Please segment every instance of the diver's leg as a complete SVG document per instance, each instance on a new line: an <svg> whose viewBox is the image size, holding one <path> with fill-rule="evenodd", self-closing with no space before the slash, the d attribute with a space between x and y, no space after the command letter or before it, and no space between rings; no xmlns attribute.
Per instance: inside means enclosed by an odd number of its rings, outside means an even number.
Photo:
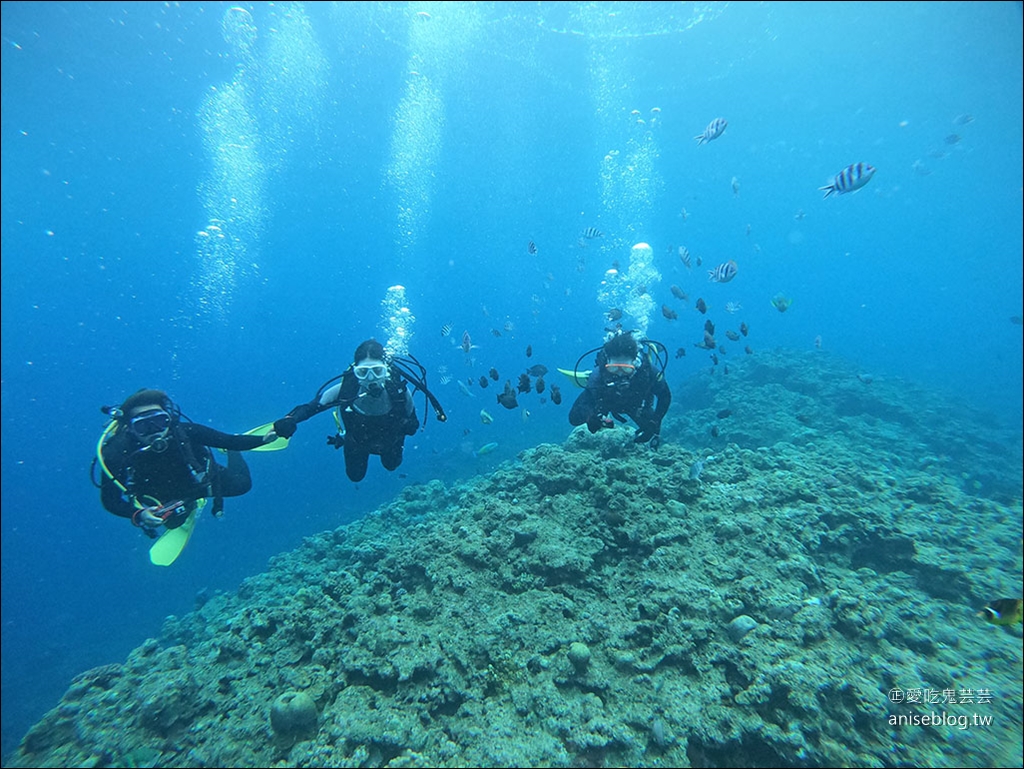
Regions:
<svg viewBox="0 0 1024 769"><path fill-rule="evenodd" d="M398 440L392 445L381 451L380 456L381 462L384 468L389 471L393 471L399 467L403 458L404 440Z"/></svg>
<svg viewBox="0 0 1024 769"><path fill-rule="evenodd" d="M228 451L227 468L222 467L217 471L213 487L215 496L226 497L243 495L253 487L249 468L242 454L237 451Z"/></svg>
<svg viewBox="0 0 1024 769"><path fill-rule="evenodd" d="M367 471L369 453L350 438L345 443L343 449L346 468L346 473L349 479L354 482L360 481L364 478Z"/></svg>

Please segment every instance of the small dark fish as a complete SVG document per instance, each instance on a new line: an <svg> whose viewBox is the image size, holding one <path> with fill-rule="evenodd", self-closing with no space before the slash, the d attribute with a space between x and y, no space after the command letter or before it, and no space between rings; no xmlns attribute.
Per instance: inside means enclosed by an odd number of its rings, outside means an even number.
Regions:
<svg viewBox="0 0 1024 769"><path fill-rule="evenodd" d="M749 326L745 322L741 322L740 327L740 332L745 338L748 334L749 330Z"/></svg>
<svg viewBox="0 0 1024 769"><path fill-rule="evenodd" d="M718 351L723 355L727 353L726 349L723 345L719 345L718 347Z"/></svg>
<svg viewBox="0 0 1024 769"><path fill-rule="evenodd" d="M696 266L698 267L702 266L702 259L700 256L696 256Z"/></svg>
<svg viewBox="0 0 1024 769"><path fill-rule="evenodd" d="M673 284L670 288L671 292L675 298L685 301L689 300L688 299L688 295L677 285Z"/></svg>
<svg viewBox="0 0 1024 769"><path fill-rule="evenodd" d="M528 242L527 248L528 254L533 255L537 255L537 248L534 242L532 240Z"/></svg>
<svg viewBox="0 0 1024 769"><path fill-rule="evenodd" d="M786 312L789 308L793 300L782 294L778 294L772 298L771 303L780 313Z"/></svg>
<svg viewBox="0 0 1024 769"><path fill-rule="evenodd" d="M738 274L738 265L733 259L719 265L714 269L708 271L709 281L724 283L731 281Z"/></svg>
<svg viewBox="0 0 1024 769"><path fill-rule="evenodd" d="M719 429L717 425L713 425L710 430L711 437L716 438L718 437L720 433Z"/></svg>
<svg viewBox="0 0 1024 769"><path fill-rule="evenodd" d="M559 387L556 385L552 385L550 389L550 395L552 403L556 405L560 405L562 399Z"/></svg>
<svg viewBox="0 0 1024 769"><path fill-rule="evenodd" d="M525 353L528 358L532 356L532 345L527 345Z"/></svg>
<svg viewBox="0 0 1024 769"><path fill-rule="evenodd" d="M729 367L727 363L723 368L723 373L724 375L728 375L729 373Z"/></svg>
<svg viewBox="0 0 1024 769"><path fill-rule="evenodd" d="M448 323L449 324L444 324L441 328L441 337L445 337L449 336L452 330L452 324Z"/></svg>
<svg viewBox="0 0 1024 769"><path fill-rule="evenodd" d="M685 356L686 352L685 348L683 347L678 347L674 358L678 359Z"/></svg>
<svg viewBox="0 0 1024 769"><path fill-rule="evenodd" d="M731 409L724 409L717 412L716 417L718 419L724 419L729 417L732 413Z"/></svg>
<svg viewBox="0 0 1024 769"><path fill-rule="evenodd" d="M956 116L953 121L955 125L966 125L974 121L974 117L969 114L961 114Z"/></svg>
<svg viewBox="0 0 1024 769"><path fill-rule="evenodd" d="M645 284L641 284L635 287L635 293L639 296L643 296L647 294L647 288Z"/></svg>
<svg viewBox="0 0 1024 769"><path fill-rule="evenodd" d="M712 354L711 357L714 366L716 366L719 364L719 360L717 356L718 355Z"/></svg>
<svg viewBox="0 0 1024 769"><path fill-rule="evenodd" d="M489 381L485 375L481 375L478 380L481 388L487 388L489 384Z"/></svg>
<svg viewBox="0 0 1024 769"><path fill-rule="evenodd" d="M603 237L603 233L594 227L586 227L582 233L582 237L586 239L593 239Z"/></svg>
<svg viewBox="0 0 1024 769"><path fill-rule="evenodd" d="M1012 316L1010 319L1011 324L1020 325L1024 324L1024 319L1020 316Z"/></svg>
<svg viewBox="0 0 1024 769"><path fill-rule="evenodd" d="M945 143L948 145L955 145L961 141L961 137L957 134L953 133L945 137Z"/></svg>
<svg viewBox="0 0 1024 769"><path fill-rule="evenodd" d="M489 375L492 380L497 381L499 380L499 374L496 369L492 367L489 371Z"/></svg>
<svg viewBox="0 0 1024 769"><path fill-rule="evenodd" d="M502 336L501 331L497 330L499 329L492 328L491 330L491 334L496 337L500 337Z"/></svg>
<svg viewBox="0 0 1024 769"><path fill-rule="evenodd" d="M731 330L726 330L725 334L730 341L738 341L740 337L737 333Z"/></svg>
<svg viewBox="0 0 1024 769"><path fill-rule="evenodd" d="M535 384L535 388L537 393L539 394L544 392L546 387L545 381L542 375L537 378Z"/></svg>
<svg viewBox="0 0 1024 769"><path fill-rule="evenodd" d="M515 392L512 387L510 381L506 380L504 391L501 394L497 395L497 402L501 405L510 410L516 409L518 405Z"/></svg>
<svg viewBox="0 0 1024 769"><path fill-rule="evenodd" d="M705 332L710 333L708 334L714 335L715 331L715 327L713 322L709 319L705 321L704 328Z"/></svg>
<svg viewBox="0 0 1024 769"><path fill-rule="evenodd" d="M518 384L517 388L518 392L523 393L527 393L531 392L531 384L529 375L524 373L520 375Z"/></svg>
<svg viewBox="0 0 1024 769"><path fill-rule="evenodd" d="M617 308L612 308L605 313L609 321L612 322L619 320L623 314L621 310Z"/></svg>
<svg viewBox="0 0 1024 769"><path fill-rule="evenodd" d="M527 371L531 376L537 377L542 376L548 372L548 368L542 364L536 364L530 367Z"/></svg>
<svg viewBox="0 0 1024 769"><path fill-rule="evenodd" d="M702 298L698 298L698 299L695 305L696 309L702 314L705 314L707 311L707 306L705 302Z"/></svg>
<svg viewBox="0 0 1024 769"><path fill-rule="evenodd" d="M662 313L665 318L670 320L674 320L678 318L678 314L668 306L663 304L662 307Z"/></svg>
<svg viewBox="0 0 1024 769"><path fill-rule="evenodd" d="M715 350L717 346L713 336L712 336L705 331L702 341L698 343L694 343L694 346L702 349Z"/></svg>
<svg viewBox="0 0 1024 769"><path fill-rule="evenodd" d="M749 355L754 353L752 349L749 345L744 348L745 353Z"/></svg>

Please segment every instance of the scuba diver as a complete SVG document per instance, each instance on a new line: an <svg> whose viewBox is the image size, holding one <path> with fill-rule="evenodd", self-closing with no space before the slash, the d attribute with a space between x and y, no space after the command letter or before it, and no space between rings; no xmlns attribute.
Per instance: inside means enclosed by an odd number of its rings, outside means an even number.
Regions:
<svg viewBox="0 0 1024 769"><path fill-rule="evenodd" d="M354 482L362 481L367 471L369 454L379 455L383 467L392 472L402 463L405 438L416 433L420 425L407 384L423 392L440 422L447 419L445 412L426 385L426 370L414 357L387 357L382 345L373 338L363 342L356 348L352 364L341 374L323 384L310 402L298 405L286 415L273 423L274 432L280 437L289 438L295 433L297 424L319 413L336 407L337 433L327 437L327 444L343 449L347 476ZM418 370L418 374L411 369L414 365Z"/></svg>
<svg viewBox="0 0 1024 769"><path fill-rule="evenodd" d="M164 391L153 389L142 389L128 397L120 406L101 409L112 418L100 439L93 468L97 462L103 471L99 485L103 506L111 513L129 519L153 538L157 537L156 529L162 525L169 529L180 527L199 506L197 501L213 497L212 513L219 517L223 511L223 497L244 495L252 486L249 468L239 452L258 448L276 442L278 437L272 430L257 434L228 434L188 420ZM227 467L216 462L210 447L227 450Z"/></svg>
<svg viewBox="0 0 1024 769"><path fill-rule="evenodd" d="M660 429L662 420L671 403L671 392L665 380L667 353L661 343L646 339L637 341L631 333L620 330L600 347L586 352L577 360L576 371L582 358L597 351L595 366L588 379L584 390L576 400L569 414L569 421L574 426L586 424L591 433L614 426L614 422L604 415L610 413L618 422L625 422L628 415L637 423L636 443L649 443L655 450L660 444Z"/></svg>

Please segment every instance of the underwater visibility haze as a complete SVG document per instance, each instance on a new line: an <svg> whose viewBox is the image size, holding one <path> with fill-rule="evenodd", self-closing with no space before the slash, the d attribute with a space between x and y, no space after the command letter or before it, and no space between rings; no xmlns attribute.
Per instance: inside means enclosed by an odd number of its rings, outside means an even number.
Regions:
<svg viewBox="0 0 1024 769"><path fill-rule="evenodd" d="M1022 182L1022 15L1020 3L2 3L2 399L2 751L4 766L1021 766L1022 747ZM236 434L275 422L348 367L358 344L371 338L421 363L444 420L419 390L412 395L420 424L394 471L372 456L364 479L349 481L332 415L304 422L284 450L246 452L253 489L189 520L187 545L169 567L150 563L151 538L101 506L96 453L113 408L141 388L161 388L194 424ZM654 441L631 419L572 428L568 416L604 340L620 331L648 339L673 398Z"/></svg>

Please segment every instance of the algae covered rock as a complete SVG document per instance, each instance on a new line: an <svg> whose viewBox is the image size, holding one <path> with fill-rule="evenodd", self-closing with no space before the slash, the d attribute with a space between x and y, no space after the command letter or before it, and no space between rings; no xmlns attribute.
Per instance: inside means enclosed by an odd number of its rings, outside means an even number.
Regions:
<svg viewBox="0 0 1024 769"><path fill-rule="evenodd" d="M271 706L270 715L270 723L275 734L280 737L288 739L296 739L313 736L317 730L318 714L316 705L310 696L303 692L289 691L279 696Z"/></svg>
<svg viewBox="0 0 1024 769"><path fill-rule="evenodd" d="M590 663L591 659L591 651L587 645L581 642L573 642L569 647L567 654L569 660L578 672L582 672L586 670Z"/></svg>

